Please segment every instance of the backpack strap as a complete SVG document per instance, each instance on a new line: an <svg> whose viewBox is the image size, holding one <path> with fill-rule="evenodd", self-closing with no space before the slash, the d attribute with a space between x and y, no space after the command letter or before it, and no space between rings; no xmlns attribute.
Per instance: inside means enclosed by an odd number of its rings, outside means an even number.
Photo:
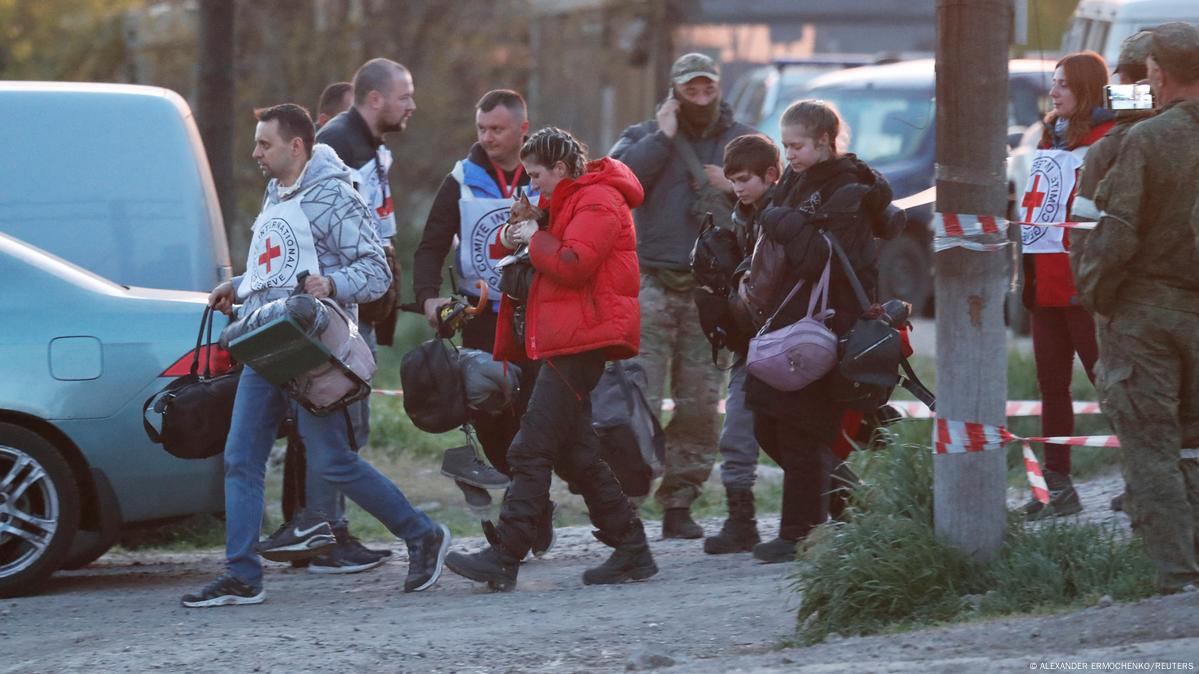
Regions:
<svg viewBox="0 0 1199 674"><path fill-rule="evenodd" d="M812 296L809 303L808 316L812 316L817 298L823 298L823 308L827 311L828 303L828 292L831 263L832 247L830 246L829 256L817 286L813 288ZM759 330L757 336L767 334L773 321L786 305L790 302L805 283L804 279L800 278L793 288Z"/></svg>

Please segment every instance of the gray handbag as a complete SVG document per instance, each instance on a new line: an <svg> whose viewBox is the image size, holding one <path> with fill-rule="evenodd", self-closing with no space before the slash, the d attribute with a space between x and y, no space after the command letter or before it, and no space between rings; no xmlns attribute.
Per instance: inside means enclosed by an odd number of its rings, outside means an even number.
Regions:
<svg viewBox="0 0 1199 674"><path fill-rule="evenodd" d="M804 280L800 279L791 291L750 342L746 362L747 372L773 388L786 392L798 391L829 373L838 363L838 339L825 323L835 313L828 308L828 297L832 250L831 243L829 256L819 281L812 290L807 313L801 320L771 333L770 328L775 318L803 286Z"/></svg>

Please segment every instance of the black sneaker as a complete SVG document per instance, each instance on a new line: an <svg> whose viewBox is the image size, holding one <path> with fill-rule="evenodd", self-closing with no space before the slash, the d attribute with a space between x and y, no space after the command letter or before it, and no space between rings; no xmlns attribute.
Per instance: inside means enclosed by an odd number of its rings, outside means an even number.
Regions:
<svg viewBox="0 0 1199 674"><path fill-rule="evenodd" d="M457 481L482 489L506 489L510 483L510 479L493 467L480 460L474 448L468 445L446 449L440 473Z"/></svg>
<svg viewBox="0 0 1199 674"><path fill-rule="evenodd" d="M272 561L285 562L314 557L333 547L336 541L332 528L323 515L302 510L290 521L283 524L268 538L259 542L257 550L262 557Z"/></svg>
<svg viewBox="0 0 1199 674"><path fill-rule="evenodd" d="M355 537L349 534L348 528L338 528L333 529L337 543L328 551L312 559L308 567L309 573L328 574L348 574L366 571L377 567L384 563L391 555L390 551L368 549Z"/></svg>
<svg viewBox="0 0 1199 674"><path fill-rule="evenodd" d="M437 582L441 574L451 538L450 530L444 525L435 523L433 532L420 541L408 542L409 568L404 588L404 592L417 592L427 589Z"/></svg>
<svg viewBox="0 0 1199 674"><path fill-rule="evenodd" d="M208 584L198 592L184 595L181 600L182 605L190 608L258 604L265 600L265 592L263 588L254 588L228 574L223 574Z"/></svg>

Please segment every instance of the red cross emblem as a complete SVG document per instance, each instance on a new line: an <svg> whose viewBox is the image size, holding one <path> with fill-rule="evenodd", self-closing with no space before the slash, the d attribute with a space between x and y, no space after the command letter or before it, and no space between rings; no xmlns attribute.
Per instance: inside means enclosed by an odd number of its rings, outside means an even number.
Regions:
<svg viewBox="0 0 1199 674"><path fill-rule="evenodd" d="M269 237L266 240L266 248L264 253L258 257L258 263L261 265L265 265L267 274L271 272L271 260L282 255L280 246L271 246L271 241Z"/></svg>
<svg viewBox="0 0 1199 674"><path fill-rule="evenodd" d="M1027 209L1025 218L1025 222L1031 222L1034 210L1042 205L1046 196L1046 192L1038 191L1038 187L1041 176L1039 173L1034 175L1034 181L1032 187L1024 196L1021 205Z"/></svg>
<svg viewBox="0 0 1199 674"><path fill-rule="evenodd" d="M494 242L488 247L488 254L490 259L498 260L503 258L508 254L508 250L500 243L500 234L502 227L496 231Z"/></svg>

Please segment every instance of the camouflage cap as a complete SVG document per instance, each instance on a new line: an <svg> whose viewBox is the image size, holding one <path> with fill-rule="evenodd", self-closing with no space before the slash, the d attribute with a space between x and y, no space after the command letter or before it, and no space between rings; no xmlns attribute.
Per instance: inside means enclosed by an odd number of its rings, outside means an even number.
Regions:
<svg viewBox="0 0 1199 674"><path fill-rule="evenodd" d="M1170 22L1153 28L1150 49L1150 54L1162 69L1186 82L1191 82L1199 79L1199 27L1185 22Z"/></svg>
<svg viewBox="0 0 1199 674"><path fill-rule="evenodd" d="M688 53L678 58L672 66L670 75L673 83L677 85L684 84L698 77L706 77L714 81L719 81L719 67L713 59L703 54L697 53Z"/></svg>
<svg viewBox="0 0 1199 674"><path fill-rule="evenodd" d="M1144 66L1150 51L1152 36L1152 31L1142 30L1126 38L1121 44L1116 70L1126 66Z"/></svg>

